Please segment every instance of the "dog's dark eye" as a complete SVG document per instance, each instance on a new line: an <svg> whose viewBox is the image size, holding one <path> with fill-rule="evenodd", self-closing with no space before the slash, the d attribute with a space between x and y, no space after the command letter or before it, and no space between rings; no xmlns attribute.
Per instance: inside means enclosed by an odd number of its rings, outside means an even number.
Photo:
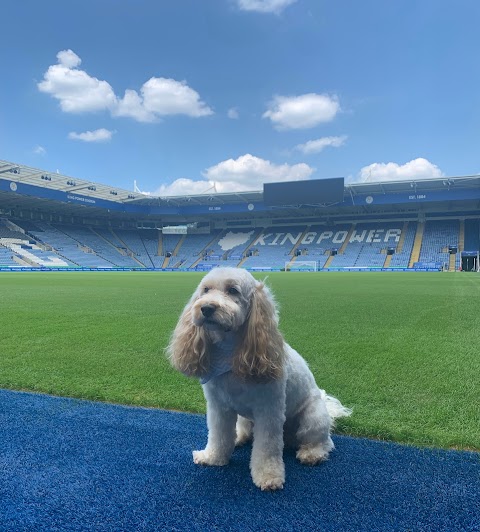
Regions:
<svg viewBox="0 0 480 532"><path fill-rule="evenodd" d="M209 287L204 287L204 293L207 293L209 291Z"/></svg>
<svg viewBox="0 0 480 532"><path fill-rule="evenodd" d="M227 291L228 291L228 294L233 295L238 295L239 293L239 291L234 287L229 287Z"/></svg>

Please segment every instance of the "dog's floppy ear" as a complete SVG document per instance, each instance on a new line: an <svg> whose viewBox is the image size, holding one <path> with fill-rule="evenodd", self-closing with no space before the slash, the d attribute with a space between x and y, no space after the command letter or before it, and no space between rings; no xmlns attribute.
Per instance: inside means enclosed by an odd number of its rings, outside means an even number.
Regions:
<svg viewBox="0 0 480 532"><path fill-rule="evenodd" d="M192 315L192 306L197 297L196 291L184 309L180 317L176 327L171 337L170 342L167 348L167 354L173 367L188 376L193 376L200 377L207 374L209 370L210 360L209 354L210 348L210 340L206 335L202 327L197 327L193 324Z"/></svg>
<svg viewBox="0 0 480 532"><path fill-rule="evenodd" d="M268 287L260 282L256 282L254 291L251 297L251 306L249 315L241 331L241 335L235 353L233 361L233 370L235 374L243 378L261 381L267 381L281 378L283 374L283 365L285 357L285 349L284 340L278 328L278 316L274 299Z"/></svg>

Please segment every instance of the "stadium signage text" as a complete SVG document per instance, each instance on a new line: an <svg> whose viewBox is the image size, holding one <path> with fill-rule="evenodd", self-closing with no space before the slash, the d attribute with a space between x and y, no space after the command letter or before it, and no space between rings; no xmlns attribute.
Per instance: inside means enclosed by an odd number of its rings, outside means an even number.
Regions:
<svg viewBox="0 0 480 532"><path fill-rule="evenodd" d="M399 227L398 229L390 229L354 230L349 239L349 243L357 242L362 243L382 242L386 243L392 240L398 244L402 231ZM318 244L329 242L333 244L342 244L346 239L348 235L348 231L342 230L334 233L333 231L325 231L321 233L315 232L307 232L300 242L301 245ZM283 245L287 243L294 245L298 243L303 233L300 232L296 234L290 233L269 233L258 237L252 245L270 246Z"/></svg>
<svg viewBox="0 0 480 532"><path fill-rule="evenodd" d="M95 204L96 202L97 201L93 198L86 197L82 196L78 196L69 194L67 194L67 199L73 201L77 201L91 204Z"/></svg>
<svg viewBox="0 0 480 532"><path fill-rule="evenodd" d="M409 195L409 200L423 200L427 199L427 198L426 194L417 194L415 195Z"/></svg>

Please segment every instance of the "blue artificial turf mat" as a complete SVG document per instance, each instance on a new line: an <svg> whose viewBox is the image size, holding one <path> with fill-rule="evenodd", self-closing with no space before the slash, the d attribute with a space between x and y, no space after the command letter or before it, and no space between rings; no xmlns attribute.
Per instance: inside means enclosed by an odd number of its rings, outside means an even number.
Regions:
<svg viewBox="0 0 480 532"><path fill-rule="evenodd" d="M301 466L290 451L285 452L287 481L283 490L276 492L262 492L252 484L249 471L250 445L236 450L229 465L220 469L193 465L191 451L205 447L207 432L204 416L112 405L26 393L0 390L0 531L148 531L152 530L343 531L480 531L480 453L423 449L334 435L336 449L327 462L315 467Z"/></svg>

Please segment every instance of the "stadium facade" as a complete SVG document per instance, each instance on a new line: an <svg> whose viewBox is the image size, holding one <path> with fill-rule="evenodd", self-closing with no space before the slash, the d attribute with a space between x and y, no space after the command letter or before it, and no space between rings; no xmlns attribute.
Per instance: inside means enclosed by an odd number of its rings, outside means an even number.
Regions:
<svg viewBox="0 0 480 532"><path fill-rule="evenodd" d="M240 266L254 270L406 270L477 270L479 266L480 234L480 176L455 177L410 181L345 184L341 178L266 185L262 191L165 197L155 197L0 160L0 269L5 271L40 269L127 269L204 270L220 265Z"/></svg>

